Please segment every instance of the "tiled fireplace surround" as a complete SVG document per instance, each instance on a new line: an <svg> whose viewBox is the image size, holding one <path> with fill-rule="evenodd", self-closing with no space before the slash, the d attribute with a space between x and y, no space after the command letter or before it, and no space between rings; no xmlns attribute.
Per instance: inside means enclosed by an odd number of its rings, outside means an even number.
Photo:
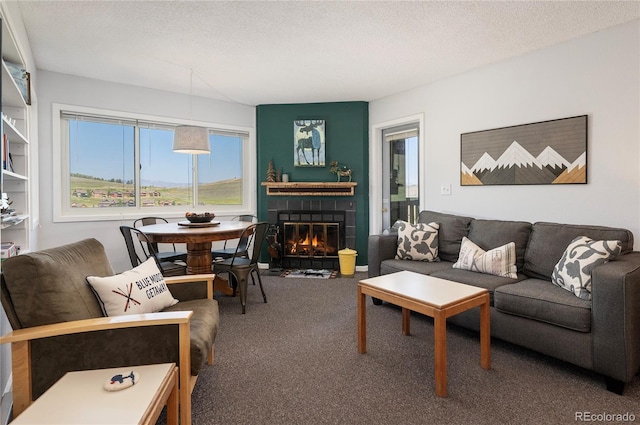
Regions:
<svg viewBox="0 0 640 425"><path fill-rule="evenodd" d="M355 201L342 198L318 199L303 197L292 198L270 199L267 204L268 216L268 222L273 225L282 224L282 217L286 217L290 213L320 213L343 212L345 217L344 236L344 246L340 246L339 249L347 248L355 248L356 244L356 205ZM287 268L339 269L339 262L338 258L294 258L284 257L282 261L282 267ZM284 246L283 240L284 232L281 227L279 243Z"/></svg>

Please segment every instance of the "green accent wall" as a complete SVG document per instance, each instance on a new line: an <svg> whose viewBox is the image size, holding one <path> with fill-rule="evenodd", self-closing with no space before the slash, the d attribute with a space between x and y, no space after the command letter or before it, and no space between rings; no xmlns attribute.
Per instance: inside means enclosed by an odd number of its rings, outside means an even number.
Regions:
<svg viewBox="0 0 640 425"><path fill-rule="evenodd" d="M368 117L368 102L335 102L325 103L266 105L257 105L256 112L258 203L258 218L267 221L267 201L266 188L260 185L266 180L269 161L273 161L274 169L289 174L291 182L330 182L337 181L337 176L329 171L331 161L337 160L341 166L345 165L352 169L352 181L357 182L354 197L333 197L342 200L354 200L356 204L356 247L349 247L358 250L356 265L367 265L367 243L369 231L369 208ZM294 120L317 119L325 120L325 147L326 151L324 167L294 167ZM309 197L303 199L325 199L325 197ZM285 195L271 198L286 199ZM306 154L311 161L310 153Z"/></svg>

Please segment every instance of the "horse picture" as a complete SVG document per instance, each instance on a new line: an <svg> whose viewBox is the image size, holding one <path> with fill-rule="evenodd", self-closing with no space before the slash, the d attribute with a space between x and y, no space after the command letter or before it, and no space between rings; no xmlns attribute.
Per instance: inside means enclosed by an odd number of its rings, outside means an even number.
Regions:
<svg viewBox="0 0 640 425"><path fill-rule="evenodd" d="M294 123L294 166L325 167L325 120L296 120Z"/></svg>

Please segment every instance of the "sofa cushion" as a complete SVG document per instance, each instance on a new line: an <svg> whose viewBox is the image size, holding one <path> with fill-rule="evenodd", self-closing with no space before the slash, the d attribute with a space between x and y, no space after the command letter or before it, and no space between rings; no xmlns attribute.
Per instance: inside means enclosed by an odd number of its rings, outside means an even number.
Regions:
<svg viewBox="0 0 640 425"><path fill-rule="evenodd" d="M531 223L522 221L484 220L480 219L476 219L470 222L469 232L467 237L484 250L487 250L513 242L515 243L516 266L518 270L522 270L524 263L524 258L531 230Z"/></svg>
<svg viewBox="0 0 640 425"><path fill-rule="evenodd" d="M102 245L95 239L87 239L59 247L19 255L5 260L2 266L5 285L22 328L78 320L102 317L103 313L95 296L85 281L86 275L107 276L113 275L113 271ZM72 303L67 302L71 299L76 301Z"/></svg>
<svg viewBox="0 0 640 425"><path fill-rule="evenodd" d="M491 304L493 305L494 292L496 288L506 285L512 284L527 277L521 274L520 273L517 280L509 278L474 272L466 270L449 268L431 273L432 276L453 281L487 289L489 291Z"/></svg>
<svg viewBox="0 0 640 425"><path fill-rule="evenodd" d="M572 293L578 297L587 300L591 300L591 272L597 266L605 263L619 255L621 249L621 245L620 241L595 241L583 236L573 240L568 246L559 262L555 265L551 280L552 283Z"/></svg>
<svg viewBox="0 0 640 425"><path fill-rule="evenodd" d="M533 224L530 238L525 254L525 262L522 271L529 276L550 281L555 266L572 240L579 236L585 236L595 240L621 240L621 255L633 250L633 236L631 232L625 229L598 226L576 225L539 222Z"/></svg>
<svg viewBox="0 0 640 425"><path fill-rule="evenodd" d="M485 273L514 279L517 278L517 270L515 264L516 259L514 242L509 243L492 249L488 251L482 249L469 239L464 237L462 243L459 258L457 262L453 264L453 268L468 270L476 272Z"/></svg>
<svg viewBox="0 0 640 425"><path fill-rule="evenodd" d="M438 231L439 225L436 223L421 223L413 224L399 219L393 226L397 228L398 242L396 259L400 259L418 261L438 261Z"/></svg>
<svg viewBox="0 0 640 425"><path fill-rule="evenodd" d="M591 302L574 296L569 292L545 280L531 278L514 284L501 286L494 291L494 306L498 311L559 326L582 332L591 332Z"/></svg>
<svg viewBox="0 0 640 425"><path fill-rule="evenodd" d="M463 236L467 236L472 219L473 218L425 210L420 212L417 222L426 223L434 222L439 224L439 232L438 236L439 242L439 250L438 255L441 260L446 261L453 262L457 261Z"/></svg>
<svg viewBox="0 0 640 425"><path fill-rule="evenodd" d="M405 260L389 259L387 260L383 260L380 265L380 273L381 275L394 273L405 270L428 275L441 270L451 269L452 263L443 261L437 262L431 262L413 261Z"/></svg>
<svg viewBox="0 0 640 425"><path fill-rule="evenodd" d="M86 280L94 292L106 316L116 316L157 312L178 302L172 295L154 259L150 258L136 267L117 275L105 277L87 276Z"/></svg>
<svg viewBox="0 0 640 425"><path fill-rule="evenodd" d="M212 299L204 299L182 301L172 306L168 307L161 311L193 311L190 321L191 371L191 375L197 375L202 365L207 359L210 347L213 345L219 326L219 310L217 301Z"/></svg>

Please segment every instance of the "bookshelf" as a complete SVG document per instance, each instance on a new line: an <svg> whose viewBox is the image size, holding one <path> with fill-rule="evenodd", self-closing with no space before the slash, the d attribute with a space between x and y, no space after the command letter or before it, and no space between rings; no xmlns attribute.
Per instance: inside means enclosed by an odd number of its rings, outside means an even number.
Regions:
<svg viewBox="0 0 640 425"><path fill-rule="evenodd" d="M10 243L14 244L19 254L29 250L30 211L29 178L29 140L28 129L30 94L30 85L29 76L24 69L24 64L13 36L3 19L2 21L0 77L1 81L1 124L0 128L2 136L0 146L2 162L2 178L0 184L2 195L6 194L10 203L8 209L3 209L0 225L0 235L3 250L7 249Z"/></svg>

